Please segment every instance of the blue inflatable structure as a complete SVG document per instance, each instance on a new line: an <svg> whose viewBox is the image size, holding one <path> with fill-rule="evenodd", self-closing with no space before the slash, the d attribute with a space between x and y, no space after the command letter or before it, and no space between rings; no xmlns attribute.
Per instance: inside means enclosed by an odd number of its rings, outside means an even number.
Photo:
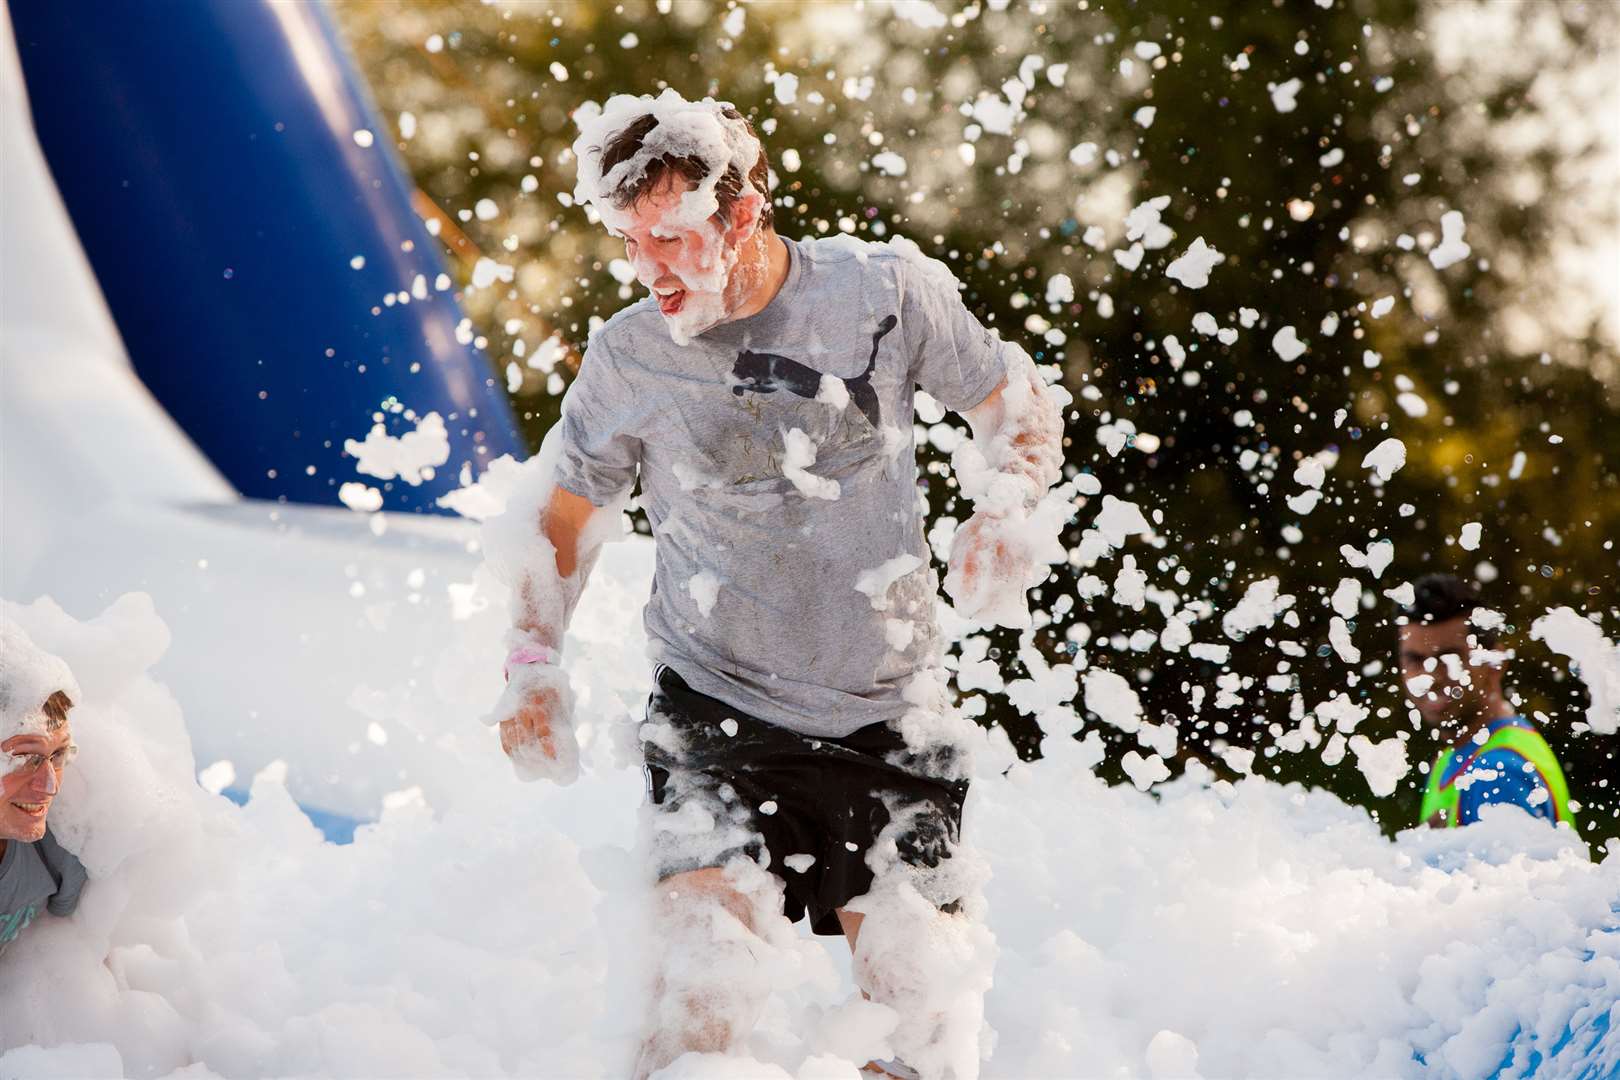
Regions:
<svg viewBox="0 0 1620 1080"><path fill-rule="evenodd" d="M39 142L139 377L214 465L246 497L335 504L341 483L360 480L383 490L386 509L430 509L467 462L477 471L495 456L524 449L509 406L485 356L456 339L461 310L443 283L438 246L411 208L411 185L321 5L250 0L91 5L45 0L11 0L9 7ZM420 487L359 475L343 443L364 438L380 411L392 435L415 427L397 404L417 416L438 412L450 434L450 459Z"/></svg>

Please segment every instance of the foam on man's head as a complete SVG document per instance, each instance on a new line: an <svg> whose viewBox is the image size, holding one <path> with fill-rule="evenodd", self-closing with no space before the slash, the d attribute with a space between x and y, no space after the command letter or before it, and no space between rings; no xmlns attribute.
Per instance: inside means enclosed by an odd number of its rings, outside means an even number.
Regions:
<svg viewBox="0 0 1620 1080"><path fill-rule="evenodd" d="M55 727L45 711L45 702L60 691L76 702L80 696L79 687L66 663L59 658L40 649L19 626L8 620L0 620L0 744L22 734L46 735ZM6 754L0 753L0 771L4 770Z"/></svg>
<svg viewBox="0 0 1620 1080"><path fill-rule="evenodd" d="M601 108L589 102L575 113L580 134L573 147L579 165L575 199L591 208L612 233L626 238L626 254L639 281L655 294L671 339L679 346L730 318L746 301L748 280L757 280L763 245L751 244L771 222L767 170L761 145L743 116L730 104L709 99L691 103L671 89L656 98L617 95ZM749 275L732 280L740 265Z"/></svg>
<svg viewBox="0 0 1620 1080"><path fill-rule="evenodd" d="M580 133L573 146L578 168L574 200L591 206L610 229L619 228L626 219L624 197L645 177L651 164L661 160L696 160L707 168L673 213L664 222L670 228L693 228L720 210L719 185L728 174L739 187L747 185L761 158L761 144L739 112L729 103L707 98L697 102L688 101L671 88L657 96L614 95L603 107L588 101L573 116ZM639 149L603 170L604 152L622 132L649 116L657 121L642 140Z"/></svg>

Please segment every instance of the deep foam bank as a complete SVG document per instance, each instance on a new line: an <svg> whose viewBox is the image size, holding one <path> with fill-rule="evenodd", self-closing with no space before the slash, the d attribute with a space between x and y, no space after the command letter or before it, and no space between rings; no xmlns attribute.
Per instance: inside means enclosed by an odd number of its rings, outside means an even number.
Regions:
<svg viewBox="0 0 1620 1080"><path fill-rule="evenodd" d="M81 621L46 600L3 610L41 646L68 661L83 688L74 734L82 748L53 811L53 826L92 875L78 915L35 926L0 965L0 1075L622 1075L635 1039L646 880L635 854L641 778L625 752L635 715L624 704L646 690L635 652L612 639L633 620L633 608L604 604L578 626L585 777L570 789L517 785L493 740L462 737L494 688L469 689L462 710L437 717L446 798L400 790L348 846L327 843L287 795L288 773L325 765L296 718L258 702L283 733L287 762L260 771L244 808L200 788L185 715L150 669L168 645L168 629L147 598L133 594ZM1613 1076L1620 1048L1608 1025L1620 1001L1620 862L1610 850L1594 862L1563 833L1509 809L1467 829L1382 836L1365 813L1330 796L1252 778L1235 785L1191 774L1148 794L1098 781L1096 737L1065 742L1043 762L1018 766L1002 740L986 739L968 815L989 857L991 921L1000 943L989 999L988 1076ZM893 1017L855 996L831 954L806 937L774 956L772 1004L744 1059L682 1059L668 1076L855 1077L855 1064L880 1055ZM651 569L637 558L604 567L611 588L632 594ZM447 629L446 642L493 632L503 616L492 609Z"/></svg>

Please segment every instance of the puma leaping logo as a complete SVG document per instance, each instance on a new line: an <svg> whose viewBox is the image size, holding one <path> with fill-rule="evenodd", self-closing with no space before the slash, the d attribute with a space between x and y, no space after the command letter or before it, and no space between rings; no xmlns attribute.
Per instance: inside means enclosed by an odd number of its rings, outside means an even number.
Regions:
<svg viewBox="0 0 1620 1080"><path fill-rule="evenodd" d="M733 368L733 393L740 397L746 392L769 394L781 389L801 398L815 399L820 392L822 373L786 356L742 350ZM879 403L871 382L881 339L897 326L897 316L891 315L882 320L872 338L872 346L868 364L862 374L852 379L843 380L853 403L874 429L879 427L881 418Z"/></svg>

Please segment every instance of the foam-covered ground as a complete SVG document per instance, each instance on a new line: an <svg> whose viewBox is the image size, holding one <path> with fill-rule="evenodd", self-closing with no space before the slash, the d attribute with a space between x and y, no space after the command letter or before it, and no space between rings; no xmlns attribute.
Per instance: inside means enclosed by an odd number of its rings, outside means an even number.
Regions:
<svg viewBox="0 0 1620 1080"><path fill-rule="evenodd" d="M518 784L477 714L496 694L500 603L453 623L423 678L439 687L409 730L439 747L431 785L405 785L349 846L328 844L289 797L281 766L255 776L246 808L203 790L179 705L148 672L169 643L161 613L137 594L80 623L46 600L4 611L74 667L86 696L73 721L81 752L52 816L55 829L88 865L93 882L76 917L35 923L0 966L0 1076L496 1075L610 1077L627 1074L645 976L644 875L634 854L641 777L624 750L647 679L631 597L646 586L642 543L622 543L586 596L569 649L589 738L586 779L569 788ZM965 826L994 871L987 892L1001 952L987 1014L997 1033L986 1076L1484 1076L1488 1074L1611 1077L1620 1066L1620 1039L1604 1037L1620 1004L1620 938L1610 906L1620 894L1620 856L1592 863L1551 828L1509 809L1470 829L1383 838L1364 813L1328 796L1251 778L1238 786L1181 779L1146 794L1096 781L1087 744L1001 777L1011 755L987 742ZM782 977L746 1059L680 1061L670 1076L855 1077L853 1063L882 1049L883 1021L855 999L833 952L808 942ZM268 700L255 705L301 760L301 724ZM365 756L315 757L321 768L365 769Z"/></svg>

